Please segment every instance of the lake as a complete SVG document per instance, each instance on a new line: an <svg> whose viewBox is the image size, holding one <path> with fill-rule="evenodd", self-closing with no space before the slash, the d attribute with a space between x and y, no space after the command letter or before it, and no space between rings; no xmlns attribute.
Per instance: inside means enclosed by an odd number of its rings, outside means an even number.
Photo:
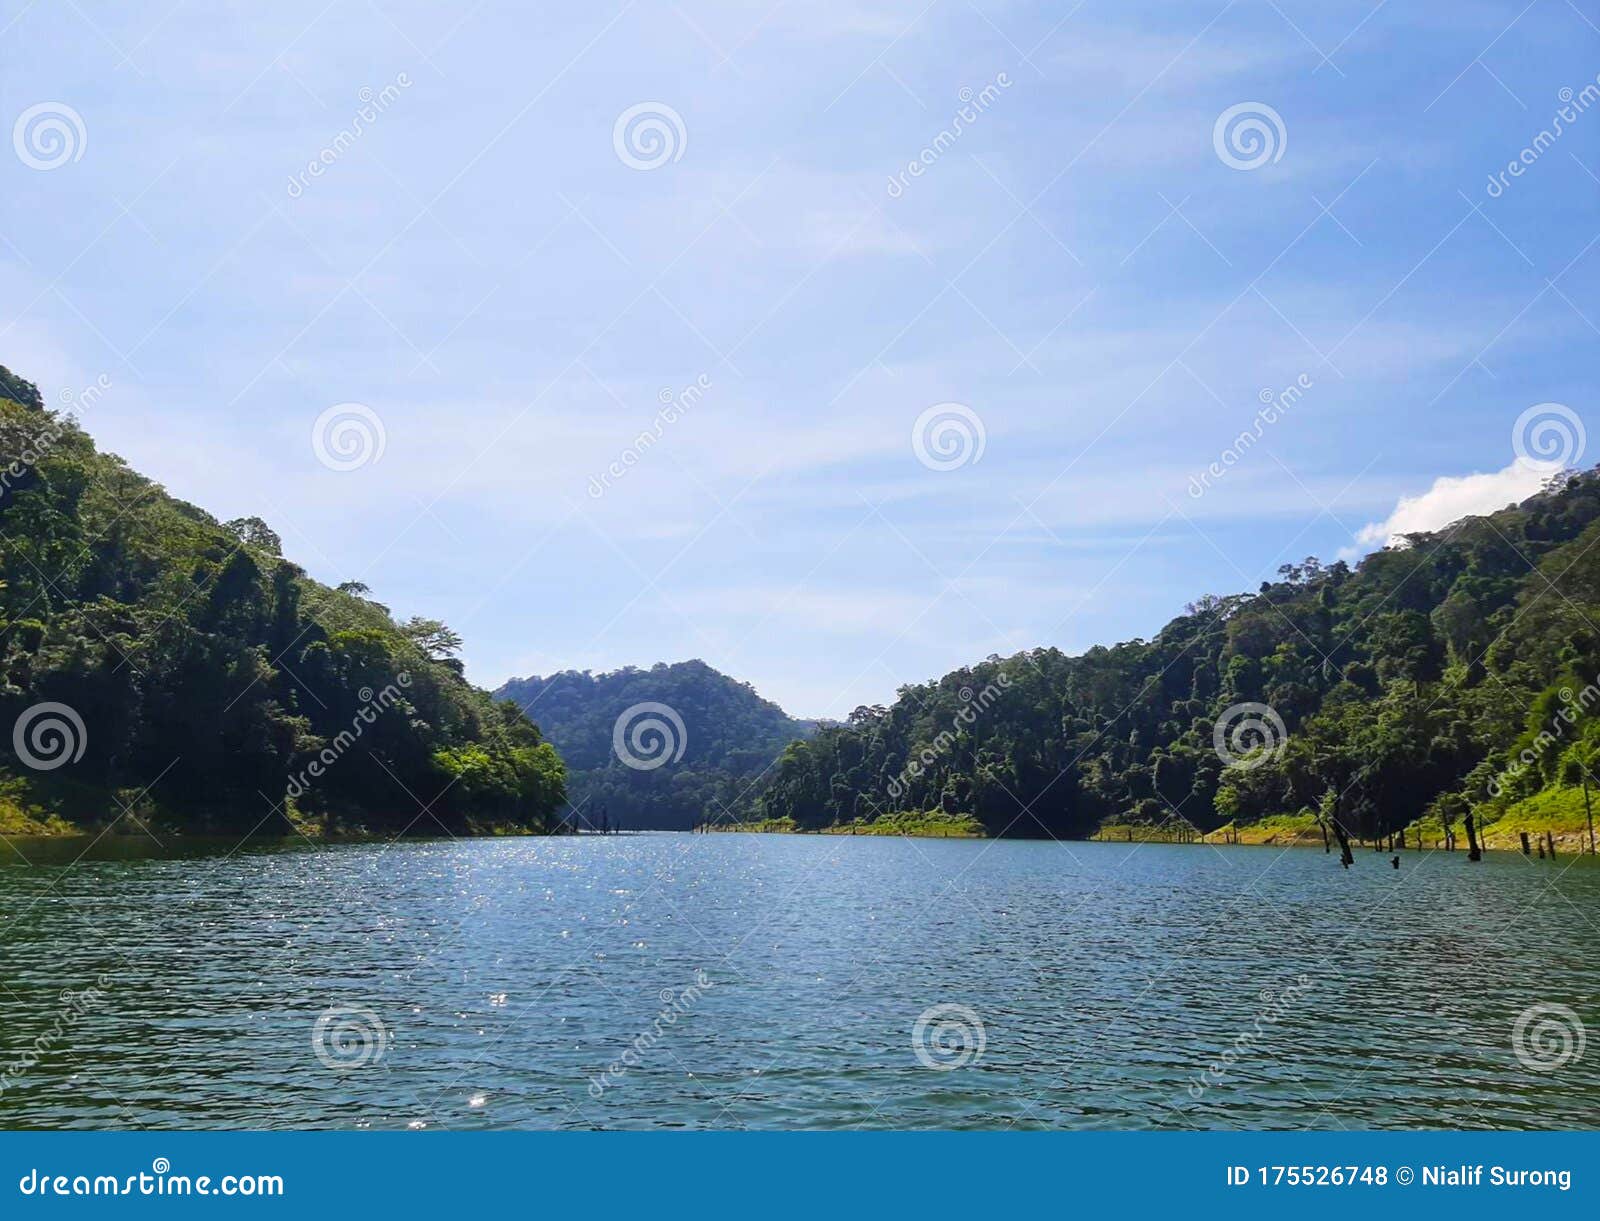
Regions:
<svg viewBox="0 0 1600 1221"><path fill-rule="evenodd" d="M1592 1127L1600 1120L1600 1044L1589 1047L1581 1022L1600 1018L1600 871L1593 860L1405 852L1397 872L1387 856L1362 851L1349 873L1315 848L662 834L600 837L160 849L148 841L107 841L73 865L84 843L19 841L0 870L0 1125L11 1127L725 1128Z"/></svg>

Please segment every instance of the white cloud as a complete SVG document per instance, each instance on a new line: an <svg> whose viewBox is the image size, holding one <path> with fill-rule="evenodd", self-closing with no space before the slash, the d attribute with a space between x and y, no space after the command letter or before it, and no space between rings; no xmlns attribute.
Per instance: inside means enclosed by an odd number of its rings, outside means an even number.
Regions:
<svg viewBox="0 0 1600 1221"><path fill-rule="evenodd" d="M1388 519L1367 524L1357 534L1358 547L1350 549L1347 558L1395 542L1400 535L1436 531L1465 517L1484 515L1521 501L1536 493L1552 472L1519 459L1495 473L1439 477L1427 491L1417 496L1402 497Z"/></svg>

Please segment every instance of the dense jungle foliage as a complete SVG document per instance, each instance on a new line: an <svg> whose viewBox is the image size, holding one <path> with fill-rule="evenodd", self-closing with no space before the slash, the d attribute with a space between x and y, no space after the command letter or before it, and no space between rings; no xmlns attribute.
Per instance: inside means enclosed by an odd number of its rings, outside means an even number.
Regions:
<svg viewBox="0 0 1600 1221"><path fill-rule="evenodd" d="M0 821L12 831L117 824L225 834L307 832L430 833L553 828L563 806L563 765L522 712L468 685L455 658L460 638L434 619L394 620L361 583L324 587L281 556L278 537L258 518L221 523L98 450L70 415L48 410L33 385L0 367Z"/></svg>
<svg viewBox="0 0 1600 1221"><path fill-rule="evenodd" d="M725 819L729 811L746 802L760 778L789 742L813 732L816 724L790 719L779 706L760 697L749 684L730 678L699 659L641 669L631 667L603 674L573 671L508 681L497 693L534 716L567 762L571 820L584 827L687 829L701 822ZM633 756L648 767L627 766L616 748L617 723L632 709L651 702L670 707L682 723L682 734L669 721L660 741L647 741ZM643 712L623 722L624 734L650 714ZM665 754L651 752L649 746L664 748Z"/></svg>
<svg viewBox="0 0 1600 1221"><path fill-rule="evenodd" d="M459 637L436 619L395 620L359 581L329 589L283 558L278 537L258 518L220 522L99 451L70 415L49 410L33 385L0 367L0 833L114 824L238 834L555 830L577 826L669 828L730 821L810 830L939 824L1003 835L1085 836L1108 826L1212 828L1302 817L1372 840L1411 826L1512 825L1511 814L1565 828L1586 808L1600 744L1600 473L1560 473L1527 502L1404 539L1358 564L1290 563L1255 593L1203 597L1154 636L1073 656L1042 647L901 689L893 705L858 708L844 725L802 722L702 662L513 680L493 698L463 680ZM673 709L665 760L630 766L615 746L619 720L648 702Z"/></svg>
<svg viewBox="0 0 1600 1221"><path fill-rule="evenodd" d="M985 661L934 682L902 688L892 706L859 707L846 722L790 746L743 817L817 829L913 810L975 816L991 835L1085 836L1110 823L1207 829L1300 812L1374 840L1414 823L1456 825L1471 811L1480 827L1539 794L1582 811L1577 789L1600 744L1600 477L1589 472L1553 475L1540 494L1488 516L1465 519L1437 533L1413 535L1351 566L1307 558L1251 594L1204 597L1154 636L1069 657L1050 647Z"/></svg>

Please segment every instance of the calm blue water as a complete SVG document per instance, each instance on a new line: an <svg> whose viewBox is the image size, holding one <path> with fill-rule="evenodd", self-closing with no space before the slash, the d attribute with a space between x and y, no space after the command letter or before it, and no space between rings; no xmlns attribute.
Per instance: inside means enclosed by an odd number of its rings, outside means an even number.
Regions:
<svg viewBox="0 0 1600 1221"><path fill-rule="evenodd" d="M1591 861L1405 853L1401 870L1366 852L1348 874L1316 849L722 835L643 835L221 850L192 845L181 857L70 861L82 845L19 845L33 863L0 867L0 1122L12 1127L1337 1127L1595 1127L1600 1109L1600 872Z"/></svg>

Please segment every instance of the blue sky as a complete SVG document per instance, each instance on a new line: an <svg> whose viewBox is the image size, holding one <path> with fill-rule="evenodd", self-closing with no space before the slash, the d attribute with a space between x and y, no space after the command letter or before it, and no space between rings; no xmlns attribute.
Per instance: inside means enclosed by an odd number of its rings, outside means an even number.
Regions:
<svg viewBox="0 0 1600 1221"><path fill-rule="evenodd" d="M1572 3L868 3L507 3L49 4L0 4L0 106L13 135L0 214L0 361L36 379L55 402L103 377L110 387L83 418L100 443L218 516L261 515L315 577L365 580L397 613L439 616L463 633L472 679L703 657L801 715L838 715L981 656L1045 644L1074 651L1152 632L1199 594L1252 588L1288 558L1334 555L1518 497L1537 477L1514 459L1516 420L1552 401L1592 421L1600 300L1600 104L1534 147L1560 106L1600 73L1600 30ZM330 469L311 441L319 417L345 402L367 409L355 417L356 469ZM1198 495L1191 482L1289 385L1299 398ZM958 403L949 470L919 460L912 428L938 404ZM1234 106L1263 118L1266 150L1231 144L1216 120ZM63 147L17 123L41 102L68 108ZM1522 175L1488 184L1527 149ZM644 133L616 122L642 106Z"/></svg>

